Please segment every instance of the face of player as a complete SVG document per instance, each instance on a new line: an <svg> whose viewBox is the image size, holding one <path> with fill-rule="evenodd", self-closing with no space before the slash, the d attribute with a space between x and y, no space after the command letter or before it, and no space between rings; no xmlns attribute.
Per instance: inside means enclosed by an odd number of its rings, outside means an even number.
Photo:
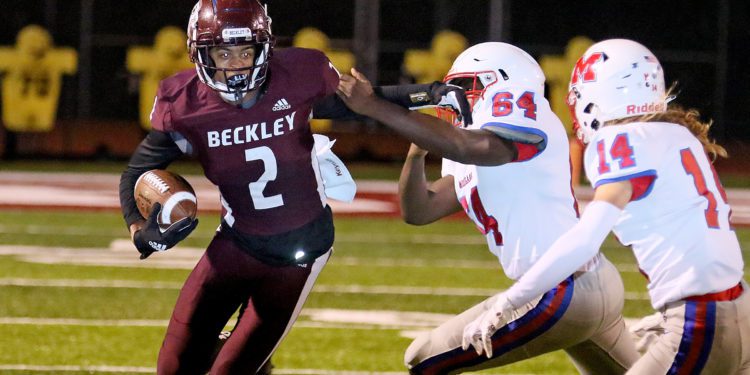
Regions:
<svg viewBox="0 0 750 375"><path fill-rule="evenodd" d="M224 46L214 47L209 50L209 54L218 69L240 69L244 67L253 67L255 58L255 51L252 45L240 45L238 46ZM226 83L227 78L240 74L250 75L250 68L243 70L231 70L226 72L226 74L218 74L213 78L222 83Z"/></svg>

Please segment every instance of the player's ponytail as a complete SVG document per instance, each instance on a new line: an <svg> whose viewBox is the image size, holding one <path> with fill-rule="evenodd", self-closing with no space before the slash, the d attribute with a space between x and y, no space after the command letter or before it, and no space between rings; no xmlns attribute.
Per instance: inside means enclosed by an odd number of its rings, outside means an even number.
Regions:
<svg viewBox="0 0 750 375"><path fill-rule="evenodd" d="M666 112L648 115L649 119L643 119L643 121L666 122L675 123L683 126L689 129L692 134L700 141L706 152L711 155L713 160L719 157L727 158L728 154L724 148L713 140L709 138L709 130L713 121L703 122L700 119L700 113L694 109L685 109L678 105L670 105Z"/></svg>

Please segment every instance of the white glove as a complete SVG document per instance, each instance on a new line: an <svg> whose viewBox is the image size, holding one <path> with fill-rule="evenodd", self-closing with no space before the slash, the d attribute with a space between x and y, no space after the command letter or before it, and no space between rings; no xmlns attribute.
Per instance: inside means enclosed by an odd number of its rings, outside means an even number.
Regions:
<svg viewBox="0 0 750 375"><path fill-rule="evenodd" d="M642 354L648 351L651 345L657 341L659 337L665 333L664 322L665 324L665 318L661 311L645 317L628 328L636 344L636 350Z"/></svg>
<svg viewBox="0 0 750 375"><path fill-rule="evenodd" d="M463 334L462 349L467 350L471 345L479 356L484 352L488 359L492 357L492 335L501 327L507 324L511 317L511 313L515 309L507 298L504 293L499 293L494 302L489 308L473 321L465 326Z"/></svg>

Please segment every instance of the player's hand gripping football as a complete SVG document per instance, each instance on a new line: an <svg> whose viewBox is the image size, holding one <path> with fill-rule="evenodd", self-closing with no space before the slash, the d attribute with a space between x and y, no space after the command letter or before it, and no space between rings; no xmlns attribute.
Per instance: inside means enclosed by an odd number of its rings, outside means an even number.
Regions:
<svg viewBox="0 0 750 375"><path fill-rule="evenodd" d="M193 231L198 224L198 219L184 218L170 225L166 230L162 231L159 227L157 219L161 211L161 204L157 202L153 206L150 214L143 227L135 232L133 237L133 241L140 254L140 259L145 259L151 255L154 251L165 251L171 248L184 239Z"/></svg>
<svg viewBox="0 0 750 375"><path fill-rule="evenodd" d="M462 121L464 127L472 124L472 110L463 88L459 86L437 81L430 85L430 93L431 103L437 107L448 108L452 110L457 116L459 121Z"/></svg>
<svg viewBox="0 0 750 375"><path fill-rule="evenodd" d="M492 358L492 336L497 330L507 324L514 308L504 294L500 292L487 310L486 310L473 321L465 326L463 334L462 349L466 351L471 345L478 355L485 354L487 358Z"/></svg>

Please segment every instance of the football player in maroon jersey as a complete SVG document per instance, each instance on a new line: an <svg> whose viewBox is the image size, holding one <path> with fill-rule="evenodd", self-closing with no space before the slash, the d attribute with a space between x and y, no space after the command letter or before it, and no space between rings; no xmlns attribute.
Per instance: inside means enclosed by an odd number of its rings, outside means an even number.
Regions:
<svg viewBox="0 0 750 375"><path fill-rule="evenodd" d="M322 52L298 48L275 50L270 18L257 0L200 0L193 9L188 26L189 54L197 69L179 73L160 82L151 117L152 129L136 150L121 178L120 193L122 211L141 259L172 247L194 229L198 221L184 220L161 232L154 217L144 220L134 205L133 187L139 175L153 168L163 169L186 152L197 158L207 178L219 187L223 207L221 225L203 256L186 281L177 300L158 359L158 374L196 374L259 373L296 319L318 275L330 256L335 233L315 153L309 118L350 118L355 116L335 94L340 75ZM468 103L461 87L439 83L380 88L379 95L404 107L449 106L467 114ZM240 318L233 332L213 360L220 332L240 305Z"/></svg>

